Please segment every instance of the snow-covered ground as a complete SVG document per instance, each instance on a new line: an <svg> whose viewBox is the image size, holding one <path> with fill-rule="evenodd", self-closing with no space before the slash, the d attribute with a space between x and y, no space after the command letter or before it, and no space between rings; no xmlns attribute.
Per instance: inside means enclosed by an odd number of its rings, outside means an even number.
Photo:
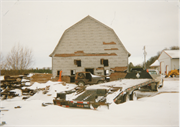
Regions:
<svg viewBox="0 0 180 127"><path fill-rule="evenodd" d="M151 94L154 96L146 96L135 101L130 101L119 105L111 104L108 110L106 106L102 106L95 110L89 109L67 108L54 105L50 105L45 107L41 106L43 102L52 102L55 93L55 89L58 92L73 88L77 85L73 84L66 84L66 86L62 85L61 83L48 81L50 82L41 84L35 83L35 87L46 86L50 85L50 89L48 93L44 95L41 90L33 96L26 100L22 100L22 97L18 97L1 101L0 109L1 110L1 121L6 121L5 127L23 127L27 126L34 127L51 127L66 126L64 127L73 126L106 126L111 127L115 126L128 127L174 127L179 126L179 80L175 79L166 79L164 82L164 86L155 94ZM148 94L148 92L141 92L141 94ZM17 106L21 106L21 108L13 108ZM9 111L2 111L7 109Z"/></svg>

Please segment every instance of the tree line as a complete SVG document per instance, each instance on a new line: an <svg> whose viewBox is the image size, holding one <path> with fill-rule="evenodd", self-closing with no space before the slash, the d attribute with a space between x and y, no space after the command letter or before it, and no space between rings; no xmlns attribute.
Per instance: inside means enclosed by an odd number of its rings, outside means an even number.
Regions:
<svg viewBox="0 0 180 127"><path fill-rule="evenodd" d="M21 46L23 45L17 44L19 45L14 45L11 50L7 55L4 59L4 57L2 53L0 51L0 74L3 75L16 75L32 73L52 73L52 70L48 68L46 69L30 69L30 68L34 63L32 50L26 47ZM148 60L146 62L146 68L150 68L150 65L155 62L158 58L161 52L161 51L156 54L158 55L153 56ZM135 67L131 61L128 66L129 66L129 72L131 68L143 68L143 64L135 65ZM173 46L168 49L172 50L178 50L180 49L179 46ZM163 49L166 50L167 48Z"/></svg>

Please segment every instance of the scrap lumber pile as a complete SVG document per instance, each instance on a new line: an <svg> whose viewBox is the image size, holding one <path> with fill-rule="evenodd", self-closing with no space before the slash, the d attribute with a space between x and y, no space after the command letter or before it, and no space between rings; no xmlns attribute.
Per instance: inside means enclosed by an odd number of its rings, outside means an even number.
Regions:
<svg viewBox="0 0 180 127"><path fill-rule="evenodd" d="M29 77L26 76L28 75L23 75L19 76L4 76L4 80L1 80L0 90L1 94L0 93L1 99L8 99L6 98L10 99L14 97L19 96L18 92L17 94L15 90L19 89L17 90L21 91L22 95L24 93L28 93L29 95L33 95L35 92L34 91L27 88L26 89L22 89L22 87L27 87L30 85L26 85L26 82L30 82Z"/></svg>
<svg viewBox="0 0 180 127"><path fill-rule="evenodd" d="M51 80L52 74L45 74L38 73L34 74L31 78L31 83L37 82L40 83L45 83L50 80Z"/></svg>

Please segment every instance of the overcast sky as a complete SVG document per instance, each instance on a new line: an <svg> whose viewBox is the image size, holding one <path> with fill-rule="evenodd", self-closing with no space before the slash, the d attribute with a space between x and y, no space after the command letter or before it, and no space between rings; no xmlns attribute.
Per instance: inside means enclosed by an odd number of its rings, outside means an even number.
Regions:
<svg viewBox="0 0 180 127"><path fill-rule="evenodd" d="M36 0L31 0L27 1L19 0L2 0L1 5L2 9L1 10L1 51L5 57L12 47L18 43L30 48L34 51L33 52L35 63L32 67L51 67L51 58L49 56L52 52L57 44L64 31L68 28L88 15L89 15L101 22L112 28L116 33L119 38L122 42L125 47L131 55L129 58L129 62L132 62L134 65L142 63L144 58L143 55L143 46L146 46L147 59L155 55L160 51L166 48L179 45L179 35L178 12L180 8L178 4L178 0L154 0L128 1L113 1L85 2L81 1L77 2L67 1L69 2L54 0L56 1Z"/></svg>

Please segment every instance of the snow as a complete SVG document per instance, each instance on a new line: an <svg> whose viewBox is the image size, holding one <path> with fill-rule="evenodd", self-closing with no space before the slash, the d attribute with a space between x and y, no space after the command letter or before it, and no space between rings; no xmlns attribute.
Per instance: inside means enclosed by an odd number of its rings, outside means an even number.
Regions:
<svg viewBox="0 0 180 127"><path fill-rule="evenodd" d="M16 92L14 93L19 94L20 97L22 95L22 91L19 89L13 89L15 90L11 90L11 92Z"/></svg>
<svg viewBox="0 0 180 127"><path fill-rule="evenodd" d="M0 81L3 80L4 80L4 76L0 76Z"/></svg>
<svg viewBox="0 0 180 127"><path fill-rule="evenodd" d="M163 89L158 90L161 92L178 92L179 90L179 80L176 80L179 78L173 78L175 79L171 78L167 78L169 79L165 79Z"/></svg>
<svg viewBox="0 0 180 127"><path fill-rule="evenodd" d="M47 84L42 83L42 84L36 82L31 86L28 88L33 90L37 89L44 88L49 85Z"/></svg>
<svg viewBox="0 0 180 127"><path fill-rule="evenodd" d="M110 88L111 86L116 87L122 87L123 89L121 90L124 90L130 87L143 83L148 81L152 79L123 79L115 81L99 84L95 85L93 85L87 88L88 89L97 89L97 88L101 89L105 88L103 89L107 89L108 85Z"/></svg>
<svg viewBox="0 0 180 127"><path fill-rule="evenodd" d="M49 91L47 94L44 94L40 91L25 101L20 97L16 97L12 99L9 99L1 101L1 107L4 107L4 109L8 109L10 111L1 111L1 115L2 121L5 121L7 123L3 127L15 127L13 126L20 127L28 126L37 127L45 127L43 126L49 127L58 126L62 127L67 126L65 127L74 126L106 126L111 127L116 126L140 127L138 126L147 127L170 127L175 126L175 127L179 125L179 80L173 78L171 79L165 79L163 88L160 88L159 93L154 96L148 97L144 97L135 101L131 101L121 104L117 105L113 103L110 105L109 109L105 106L101 106L96 110L88 109L72 108L68 108L62 107L55 105L51 105L44 107L42 105L43 102L51 102L52 104L53 95L47 95L49 94L54 94L56 89L58 92L74 88L77 85L73 84L67 84L64 87L61 82L53 82L49 81L49 82L42 84L35 83L34 85L39 88L40 85L45 86L51 85ZM17 106L21 106L21 108L13 108ZM111 85L111 82L108 83Z"/></svg>
<svg viewBox="0 0 180 127"><path fill-rule="evenodd" d="M31 80L26 79L22 79L21 82L27 82Z"/></svg>
<svg viewBox="0 0 180 127"><path fill-rule="evenodd" d="M31 73L27 75L27 77L31 77L35 74Z"/></svg>

